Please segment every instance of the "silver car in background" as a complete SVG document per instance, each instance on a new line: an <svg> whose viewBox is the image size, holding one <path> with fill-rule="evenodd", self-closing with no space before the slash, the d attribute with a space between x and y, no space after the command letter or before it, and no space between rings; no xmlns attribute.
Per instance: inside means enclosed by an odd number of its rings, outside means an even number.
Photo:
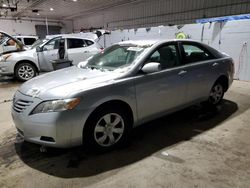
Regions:
<svg viewBox="0 0 250 188"><path fill-rule="evenodd" d="M65 148L85 144L100 148L111 148L117 146L126 139L130 129L143 123L200 102L206 101L209 105L216 105L220 103L224 94L232 84L234 71L234 66L231 58L204 44L188 40L169 40L167 41L129 41L116 44L110 47L76 66L39 76L23 84L15 94L13 99L12 116L19 134L27 141L46 146Z"/></svg>

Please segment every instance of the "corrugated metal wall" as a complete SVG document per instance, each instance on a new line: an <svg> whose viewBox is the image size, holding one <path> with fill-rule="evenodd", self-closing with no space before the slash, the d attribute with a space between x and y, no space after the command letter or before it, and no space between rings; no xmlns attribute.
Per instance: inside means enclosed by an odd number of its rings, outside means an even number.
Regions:
<svg viewBox="0 0 250 188"><path fill-rule="evenodd" d="M80 17L74 19L74 30L77 31L82 27L86 28L95 27L103 27L108 29L127 28L134 28L156 26L161 25L178 24L193 23L197 19L202 18L206 18L222 16L229 15L234 15L250 13L250 0L138 0L137 2L133 3L127 5L104 10L100 11Z"/></svg>

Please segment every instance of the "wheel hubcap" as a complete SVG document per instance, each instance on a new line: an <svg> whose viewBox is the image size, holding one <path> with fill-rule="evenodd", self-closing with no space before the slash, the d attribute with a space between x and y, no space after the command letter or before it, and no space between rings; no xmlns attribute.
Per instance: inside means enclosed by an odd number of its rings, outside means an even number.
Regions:
<svg viewBox="0 0 250 188"><path fill-rule="evenodd" d="M21 66L18 70L18 73L19 77L23 79L24 80L28 80L34 77L35 73L33 69L32 67L31 69L31 67L27 65L25 65Z"/></svg>
<svg viewBox="0 0 250 188"><path fill-rule="evenodd" d="M217 104L221 99L223 95L223 89L222 85L218 84L216 85L215 85L212 89L210 93L210 95L209 99L212 104Z"/></svg>
<svg viewBox="0 0 250 188"><path fill-rule="evenodd" d="M111 113L104 115L98 122L95 127L94 132L94 136L95 140L99 145L107 147L113 145L119 141L122 136L124 132L124 122L121 116L115 113Z"/></svg>

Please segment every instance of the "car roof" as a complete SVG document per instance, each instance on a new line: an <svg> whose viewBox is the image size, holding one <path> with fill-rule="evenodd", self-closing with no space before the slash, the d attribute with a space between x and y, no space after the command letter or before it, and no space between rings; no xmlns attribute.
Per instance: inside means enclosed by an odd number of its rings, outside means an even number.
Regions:
<svg viewBox="0 0 250 188"><path fill-rule="evenodd" d="M38 36L28 35L12 35L13 37L20 38L38 38Z"/></svg>
<svg viewBox="0 0 250 188"><path fill-rule="evenodd" d="M56 35L52 36L47 36L46 39L50 40L55 38L62 37L63 39L67 38L66 39L68 38L75 39L80 39L89 40L93 42L96 42L92 39L91 39L84 37L79 36L65 35Z"/></svg>
<svg viewBox="0 0 250 188"><path fill-rule="evenodd" d="M132 44L140 46L147 45L151 45L164 43L169 42L178 42L176 41L185 42L190 42L201 43L198 41L187 39L154 39L152 40L131 40L119 42L118 44L126 45L127 44Z"/></svg>

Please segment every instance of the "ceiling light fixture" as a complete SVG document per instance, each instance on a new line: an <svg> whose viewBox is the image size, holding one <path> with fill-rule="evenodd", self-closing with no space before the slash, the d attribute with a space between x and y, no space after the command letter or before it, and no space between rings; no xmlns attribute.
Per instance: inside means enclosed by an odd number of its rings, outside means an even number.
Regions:
<svg viewBox="0 0 250 188"><path fill-rule="evenodd" d="M73 2L77 2L79 0L72 0Z"/></svg>
<svg viewBox="0 0 250 188"><path fill-rule="evenodd" d="M7 7L7 4L2 4L2 7Z"/></svg>
<svg viewBox="0 0 250 188"><path fill-rule="evenodd" d="M54 11L54 7L53 9L51 6L50 11Z"/></svg>

